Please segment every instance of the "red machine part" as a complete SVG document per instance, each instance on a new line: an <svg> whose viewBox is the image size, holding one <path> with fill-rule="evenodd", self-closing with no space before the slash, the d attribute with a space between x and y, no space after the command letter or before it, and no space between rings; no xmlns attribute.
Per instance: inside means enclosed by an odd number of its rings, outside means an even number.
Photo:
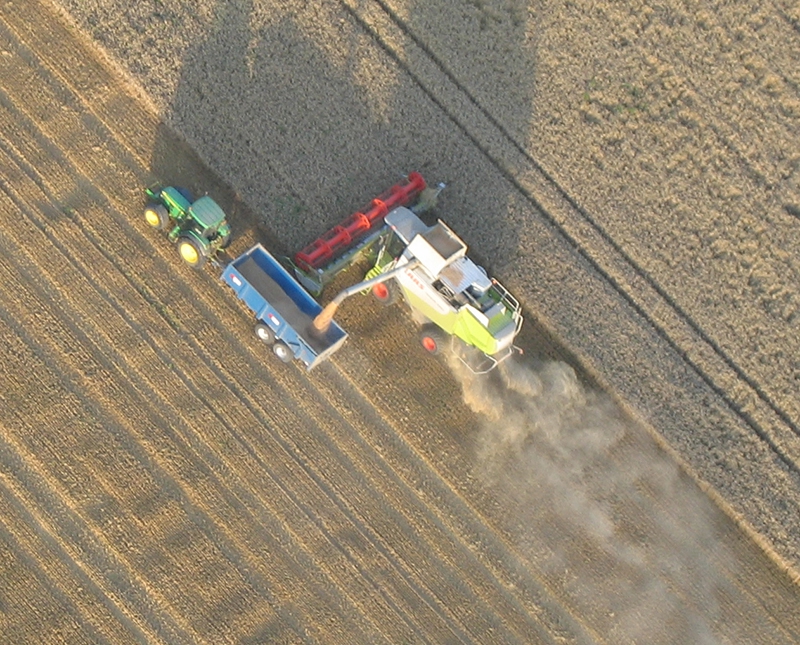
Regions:
<svg viewBox="0 0 800 645"><path fill-rule="evenodd" d="M316 270L322 267L346 250L372 229L381 224L385 216L394 208L407 205L425 189L427 183L419 172L411 172L404 183L397 184L372 201L366 211L354 213L339 225L330 230L295 255L294 260L297 266L306 271Z"/></svg>

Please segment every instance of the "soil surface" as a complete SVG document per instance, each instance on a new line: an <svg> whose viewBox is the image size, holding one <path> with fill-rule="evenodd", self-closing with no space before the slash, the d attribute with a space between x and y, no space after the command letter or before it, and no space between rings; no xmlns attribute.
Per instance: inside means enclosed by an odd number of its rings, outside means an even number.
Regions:
<svg viewBox="0 0 800 645"><path fill-rule="evenodd" d="M800 641L800 357L800 204L798 10L792 3L523 2L515 0L228 1L4 0L0 5L0 275L4 288L0 366L0 632L9 643L795 643ZM435 213L467 240L473 256L522 301L526 316L519 356L479 379L456 361L425 356L403 305L384 307L368 298L347 300L336 318L351 336L343 348L312 372L280 363L254 335L252 317L210 266L199 272L182 265L173 245L143 222L144 187L157 180L211 195L225 208L235 232L231 258L260 240L278 255L299 248L413 170L446 185Z"/></svg>

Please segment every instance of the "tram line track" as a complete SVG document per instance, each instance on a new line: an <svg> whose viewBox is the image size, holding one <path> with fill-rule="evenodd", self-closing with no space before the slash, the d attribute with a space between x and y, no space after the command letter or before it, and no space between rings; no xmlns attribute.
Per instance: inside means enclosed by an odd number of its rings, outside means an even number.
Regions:
<svg viewBox="0 0 800 645"><path fill-rule="evenodd" d="M725 405L738 418L756 435L794 476L800 476L800 426L747 371L737 363L672 296L669 292L624 249L591 213L582 207L536 159L470 91L435 54L383 0L372 0L380 9L380 14L365 17L361 8L342 0L342 6L353 19L408 76L470 142L487 158L501 175L529 202L569 245L665 343ZM745 409L745 395L731 396L735 388L719 384L720 380L729 381L732 377L742 384L761 405L754 413ZM423 73L409 66L407 49L409 44L424 54L432 67ZM597 248L607 248L615 259L613 266L608 266L597 258L608 253L596 253ZM395 46L389 39L395 30L404 35L404 47ZM714 375L697 357L708 358L718 366ZM791 445L784 448L785 439L778 436L787 432L792 435ZM460 97L449 103L440 96L444 94ZM455 111L456 106L467 116L460 117ZM484 127L476 128L474 121L481 121ZM526 173L514 169L527 168Z"/></svg>

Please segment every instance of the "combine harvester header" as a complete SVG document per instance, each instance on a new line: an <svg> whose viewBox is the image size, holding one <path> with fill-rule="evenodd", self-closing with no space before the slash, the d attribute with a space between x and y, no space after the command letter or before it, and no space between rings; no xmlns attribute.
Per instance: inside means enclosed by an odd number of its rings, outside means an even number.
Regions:
<svg viewBox="0 0 800 645"><path fill-rule="evenodd" d="M330 230L295 255L294 260L297 266L305 271L319 270L329 263L376 227L382 225L384 217L395 207L408 205L412 200L416 199L426 187L426 183L420 173L412 172L404 183L395 185L387 191L371 201L368 208L354 213L343 222Z"/></svg>
<svg viewBox="0 0 800 645"><path fill-rule="evenodd" d="M418 212L425 208L426 201L419 199L427 187L425 180L419 172L411 172L404 182L396 184L373 200L361 211L356 211L340 224L334 227L303 249L295 254L294 261L297 276L307 289L316 295L320 294L325 285L354 262L362 251L376 240L376 233L382 230L385 218L394 208L420 202Z"/></svg>

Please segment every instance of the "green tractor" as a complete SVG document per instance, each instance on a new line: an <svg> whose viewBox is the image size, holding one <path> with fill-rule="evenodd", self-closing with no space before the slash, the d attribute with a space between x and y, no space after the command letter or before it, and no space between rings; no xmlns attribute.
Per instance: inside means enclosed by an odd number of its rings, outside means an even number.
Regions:
<svg viewBox="0 0 800 645"><path fill-rule="evenodd" d="M180 256L189 266L200 269L208 260L214 261L218 252L229 245L231 237L231 228L221 207L210 196L204 196L192 202L191 194L183 188L154 186L145 190L150 201L143 212L148 225L157 230L169 230L168 239L177 245Z"/></svg>

